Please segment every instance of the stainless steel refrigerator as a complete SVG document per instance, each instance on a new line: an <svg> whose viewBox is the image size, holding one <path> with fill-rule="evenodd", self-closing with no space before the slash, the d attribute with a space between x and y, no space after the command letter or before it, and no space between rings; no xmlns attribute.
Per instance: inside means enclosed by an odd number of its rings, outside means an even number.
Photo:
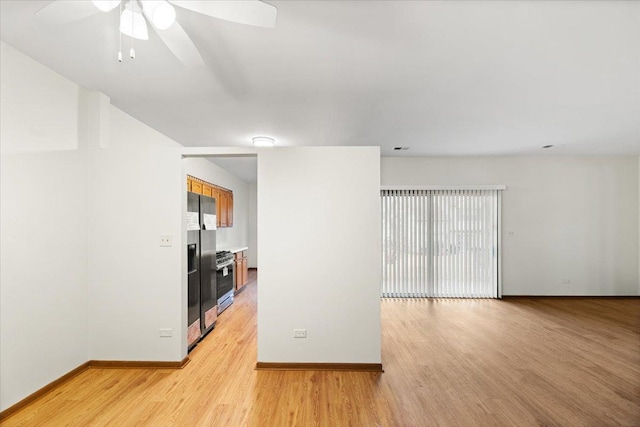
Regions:
<svg viewBox="0 0 640 427"><path fill-rule="evenodd" d="M187 338L189 351L195 344L214 327L217 317L216 270L216 210L215 199L190 192L187 195L187 232L188 266L188 309Z"/></svg>
<svg viewBox="0 0 640 427"><path fill-rule="evenodd" d="M210 197L201 195L199 199L200 201L200 221L201 225L200 238L201 245L200 256L200 306L202 331L202 335L206 334L214 327L217 317L216 269L216 200Z"/></svg>

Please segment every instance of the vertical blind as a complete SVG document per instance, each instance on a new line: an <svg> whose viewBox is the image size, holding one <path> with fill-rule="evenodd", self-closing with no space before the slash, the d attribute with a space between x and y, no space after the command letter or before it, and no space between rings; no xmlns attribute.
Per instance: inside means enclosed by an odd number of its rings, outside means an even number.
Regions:
<svg viewBox="0 0 640 427"><path fill-rule="evenodd" d="M495 298L499 296L498 281L499 190L382 190L383 282L382 297L447 297L470 298Z"/></svg>

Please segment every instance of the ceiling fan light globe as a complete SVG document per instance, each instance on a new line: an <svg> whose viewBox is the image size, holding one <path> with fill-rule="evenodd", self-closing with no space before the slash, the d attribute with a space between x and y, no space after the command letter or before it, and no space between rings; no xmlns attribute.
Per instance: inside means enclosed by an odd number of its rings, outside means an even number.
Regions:
<svg viewBox="0 0 640 427"><path fill-rule="evenodd" d="M164 0L143 0L141 2L144 13L157 29L163 30L169 28L175 22L176 16L175 8Z"/></svg>
<svg viewBox="0 0 640 427"><path fill-rule="evenodd" d="M108 12L112 10L120 4L121 0L92 0L92 3L100 10L104 12Z"/></svg>
<svg viewBox="0 0 640 427"><path fill-rule="evenodd" d="M165 3L156 9L156 13L154 15L154 19L153 21L157 28L162 30L171 27L175 21L176 15L175 10L172 6L165 2Z"/></svg>
<svg viewBox="0 0 640 427"><path fill-rule="evenodd" d="M124 34L131 37L142 40L148 40L148 31L146 22L139 7L136 5L132 5L131 0L126 6L120 17L120 23L119 30Z"/></svg>

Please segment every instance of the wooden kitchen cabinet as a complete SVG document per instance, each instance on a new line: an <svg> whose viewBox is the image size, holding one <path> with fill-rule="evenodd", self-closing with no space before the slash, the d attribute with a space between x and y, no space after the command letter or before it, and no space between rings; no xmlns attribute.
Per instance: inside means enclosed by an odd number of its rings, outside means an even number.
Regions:
<svg viewBox="0 0 640 427"><path fill-rule="evenodd" d="M204 196L213 197L212 194L212 188L211 186L207 184L203 184L203 191L202 193Z"/></svg>
<svg viewBox="0 0 640 427"><path fill-rule="evenodd" d="M192 181L191 186L191 191L198 194L202 194L202 183L197 181Z"/></svg>
<svg viewBox="0 0 640 427"><path fill-rule="evenodd" d="M235 257L236 285L236 290L238 291L242 289L248 282L248 272L247 251L243 251L235 253Z"/></svg>
<svg viewBox="0 0 640 427"><path fill-rule="evenodd" d="M227 194L227 224L228 228L233 226L233 192L229 191Z"/></svg>
<svg viewBox="0 0 640 427"><path fill-rule="evenodd" d="M212 197L216 199L216 207L217 223L218 227L229 227L233 226L233 194L230 190L214 187L212 189Z"/></svg>
<svg viewBox="0 0 640 427"><path fill-rule="evenodd" d="M235 281L235 286L236 290L240 290L242 287L243 278L242 257L241 252L239 252L234 254L235 256L235 274L236 272Z"/></svg>
<svg viewBox="0 0 640 427"><path fill-rule="evenodd" d="M243 286L247 284L248 284L249 279L248 272L248 264L247 251L243 251Z"/></svg>
<svg viewBox="0 0 640 427"><path fill-rule="evenodd" d="M229 190L204 181L195 177L187 175L187 191L207 196L216 199L216 207L217 227L233 227L233 192Z"/></svg>
<svg viewBox="0 0 640 427"><path fill-rule="evenodd" d="M217 227L220 227L220 208L219 197L220 199L219 193L219 189L216 187L212 187L212 198L216 199L216 219Z"/></svg>
<svg viewBox="0 0 640 427"><path fill-rule="evenodd" d="M218 202L220 206L220 227L228 227L228 199L226 191L220 191L219 198Z"/></svg>

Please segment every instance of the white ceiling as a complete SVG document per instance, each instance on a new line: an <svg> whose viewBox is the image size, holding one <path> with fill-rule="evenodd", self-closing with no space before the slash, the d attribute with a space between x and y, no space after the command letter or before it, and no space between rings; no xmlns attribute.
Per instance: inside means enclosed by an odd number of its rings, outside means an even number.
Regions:
<svg viewBox="0 0 640 427"><path fill-rule="evenodd" d="M231 172L244 181L248 183L257 183L257 157L246 157L213 157L207 159L226 170Z"/></svg>
<svg viewBox="0 0 640 427"><path fill-rule="evenodd" d="M543 154L541 145L554 144L545 154L640 154L640 1L268 1L279 9L276 29L257 28L210 18L177 7L178 19L198 47L208 67L194 70L184 67L151 31L149 41L136 41L137 59L118 62L117 10L59 27L41 22L32 14L51 1L0 1L0 8L1 39L79 84L110 96L114 105L186 146L249 146L252 135L268 135L276 138L278 145L380 145L383 155L520 155ZM392 152L394 146L410 146L408 151ZM124 37L124 53L131 42Z"/></svg>

